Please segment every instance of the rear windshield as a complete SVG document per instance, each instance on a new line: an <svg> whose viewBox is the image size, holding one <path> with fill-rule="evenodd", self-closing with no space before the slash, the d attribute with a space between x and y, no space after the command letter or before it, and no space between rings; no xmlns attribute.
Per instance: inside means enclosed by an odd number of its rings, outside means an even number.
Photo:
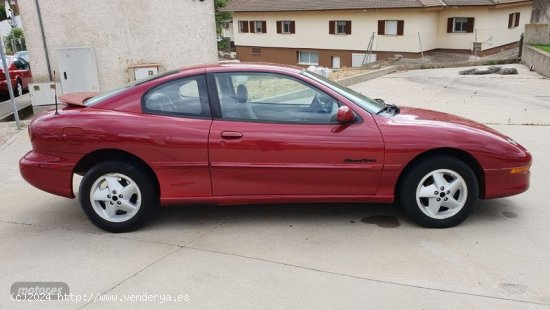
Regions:
<svg viewBox="0 0 550 310"><path fill-rule="evenodd" d="M165 72L154 75L149 76L145 78L137 80L133 82L102 93L84 101L85 106L91 106L103 101L104 100L112 97L128 89L141 84L157 79L177 73L180 70L171 70Z"/></svg>

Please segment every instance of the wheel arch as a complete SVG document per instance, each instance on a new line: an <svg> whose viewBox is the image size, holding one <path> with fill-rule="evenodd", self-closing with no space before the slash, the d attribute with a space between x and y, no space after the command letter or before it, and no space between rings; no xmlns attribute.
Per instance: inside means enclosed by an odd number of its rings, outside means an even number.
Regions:
<svg viewBox="0 0 550 310"><path fill-rule="evenodd" d="M397 196L405 175L410 171L410 169L420 162L426 160L431 157L438 156L446 156L455 158L467 164L474 173L478 182L479 192L479 198L483 198L485 195L485 180L483 170L478 160L472 155L466 151L454 148L435 148L437 149L432 149L419 154L410 161L407 164L400 174L395 189L395 195Z"/></svg>
<svg viewBox="0 0 550 310"><path fill-rule="evenodd" d="M80 175L84 175L87 171L97 164L104 161L123 161L137 166L145 170L152 178L154 182L156 192L160 195L160 183L157 175L150 165L145 161L139 157L129 152L118 149L100 149L91 152L82 157L75 166L73 173Z"/></svg>

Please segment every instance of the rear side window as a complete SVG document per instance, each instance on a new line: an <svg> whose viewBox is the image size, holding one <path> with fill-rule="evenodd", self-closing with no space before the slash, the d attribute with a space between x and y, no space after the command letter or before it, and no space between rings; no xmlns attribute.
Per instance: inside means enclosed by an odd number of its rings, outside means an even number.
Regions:
<svg viewBox="0 0 550 310"><path fill-rule="evenodd" d="M158 86L146 93L143 99L143 111L147 113L154 114L182 116L197 117L210 117L210 113L206 88L206 84L204 76L196 76L168 82Z"/></svg>

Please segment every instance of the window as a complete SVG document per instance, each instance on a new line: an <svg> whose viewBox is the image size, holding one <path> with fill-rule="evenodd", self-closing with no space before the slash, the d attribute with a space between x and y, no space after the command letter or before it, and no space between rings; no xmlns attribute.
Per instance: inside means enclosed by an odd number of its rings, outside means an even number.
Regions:
<svg viewBox="0 0 550 310"><path fill-rule="evenodd" d="M298 54L298 62L299 64L310 65L318 65L319 63L319 57L317 52L303 51L299 51Z"/></svg>
<svg viewBox="0 0 550 310"><path fill-rule="evenodd" d="M338 108L338 101L313 87L293 78L282 75L269 73L220 73L215 75L222 117L224 119L274 122L325 123L336 122L336 116Z"/></svg>
<svg viewBox="0 0 550 310"><path fill-rule="evenodd" d="M261 48L255 47L254 46L251 50L253 55L261 55Z"/></svg>
<svg viewBox="0 0 550 310"><path fill-rule="evenodd" d="M267 32L266 21L250 21L250 32L253 33L265 33Z"/></svg>
<svg viewBox="0 0 550 310"><path fill-rule="evenodd" d="M242 33L247 33L249 32L248 21L240 21L238 22L239 32Z"/></svg>
<svg viewBox="0 0 550 310"><path fill-rule="evenodd" d="M473 45L473 51L481 51L482 49L482 42L474 42Z"/></svg>
<svg viewBox="0 0 550 310"><path fill-rule="evenodd" d="M520 17L520 13L518 12L514 13L509 14L508 27L509 28L514 28L519 26Z"/></svg>
<svg viewBox="0 0 550 310"><path fill-rule="evenodd" d="M277 28L277 33L284 34L294 34L295 32L295 21L278 21L276 22Z"/></svg>
<svg viewBox="0 0 550 310"><path fill-rule="evenodd" d="M379 20L378 23L378 34L381 35L403 35L404 31L404 21L402 20Z"/></svg>
<svg viewBox="0 0 550 310"><path fill-rule="evenodd" d="M339 20L341 21L330 21L329 24L329 34L334 34L347 35L351 34L351 21L343 21Z"/></svg>
<svg viewBox="0 0 550 310"><path fill-rule="evenodd" d="M21 70L25 70L30 69L30 66L28 62L21 58L14 58L13 61L16 68L16 69Z"/></svg>
<svg viewBox="0 0 550 310"><path fill-rule="evenodd" d="M472 33L474 29L474 18L460 17L456 17L448 19L447 32L450 33Z"/></svg>
<svg viewBox="0 0 550 310"><path fill-rule="evenodd" d="M187 78L169 82L157 87L150 91L144 96L143 103L143 107L144 111L154 114L165 114L191 116L196 116L209 117L210 113L208 103L208 98L206 92L206 82L202 75L197 77Z"/></svg>

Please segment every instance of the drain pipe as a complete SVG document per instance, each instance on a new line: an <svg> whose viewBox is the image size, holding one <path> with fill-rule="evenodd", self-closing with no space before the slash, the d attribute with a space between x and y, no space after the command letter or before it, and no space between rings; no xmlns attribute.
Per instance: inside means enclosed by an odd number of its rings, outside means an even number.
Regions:
<svg viewBox="0 0 550 310"><path fill-rule="evenodd" d="M55 83L53 80L51 68L49 55L47 45L42 19L41 12L38 0L35 0L35 2L37 13L39 24L40 30L41 32L44 49L46 60L47 67L48 71L49 80L54 82Z"/></svg>

